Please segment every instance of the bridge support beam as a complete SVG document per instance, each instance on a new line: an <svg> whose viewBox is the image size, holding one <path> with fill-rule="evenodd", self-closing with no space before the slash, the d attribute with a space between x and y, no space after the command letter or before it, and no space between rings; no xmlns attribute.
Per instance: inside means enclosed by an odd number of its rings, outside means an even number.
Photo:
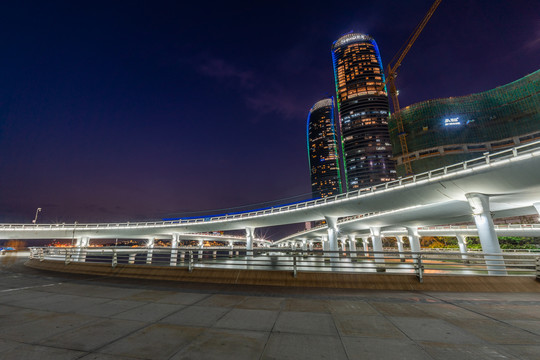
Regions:
<svg viewBox="0 0 540 360"><path fill-rule="evenodd" d="M419 240L420 238L417 227L408 227L407 229L408 233L408 237L411 249L411 252L413 252L413 258L414 258L418 257L421 250L420 242Z"/></svg>
<svg viewBox="0 0 540 360"><path fill-rule="evenodd" d="M331 261L335 262L339 260L338 245L338 234L337 217L325 217L326 222L328 226L327 232L328 234L328 250L330 253L330 257Z"/></svg>
<svg viewBox="0 0 540 360"><path fill-rule="evenodd" d="M87 253L86 249L89 245L91 239L87 236L83 236L79 238L78 238L76 242L76 246L78 247L76 254L75 261L81 262L85 262Z"/></svg>
<svg viewBox="0 0 540 360"><path fill-rule="evenodd" d="M235 242L231 241L229 243L229 258L232 258L233 256L234 247L234 243Z"/></svg>
<svg viewBox="0 0 540 360"><path fill-rule="evenodd" d="M502 253L495 230L493 221L491 216L488 196L480 193L468 193L466 196L472 211L476 225L483 252L490 255L484 255L484 257L489 275L507 275L507 274Z"/></svg>
<svg viewBox="0 0 540 360"><path fill-rule="evenodd" d="M198 253L198 257L197 257L200 262L203 258L203 252L204 244L204 240L199 240L198 247L199 248Z"/></svg>
<svg viewBox="0 0 540 360"><path fill-rule="evenodd" d="M356 239L354 234L350 234L346 237L348 237L350 252L351 250L350 256L353 257L357 257L357 255L356 250L357 252L356 245Z"/></svg>
<svg viewBox="0 0 540 360"><path fill-rule="evenodd" d="M364 256L368 256L369 254L369 238L367 237L362 237L363 248L364 252Z"/></svg>
<svg viewBox="0 0 540 360"><path fill-rule="evenodd" d="M245 228L246 232L246 254L247 258L252 258L253 256L253 246L254 232L255 228L251 227L247 227Z"/></svg>
<svg viewBox="0 0 540 360"><path fill-rule="evenodd" d="M467 236L465 235L460 234L456 234L456 236L462 259L466 263L470 262L468 260L467 250L468 252L467 245Z"/></svg>
<svg viewBox="0 0 540 360"><path fill-rule="evenodd" d="M147 247L147 255L146 262L147 264L151 264L152 262L153 253L154 243L154 238L149 238L146 245Z"/></svg>
<svg viewBox="0 0 540 360"><path fill-rule="evenodd" d="M174 233L172 234L171 245L171 251L170 266L176 266L178 258L177 257L178 253L179 235L178 233Z"/></svg>
<svg viewBox="0 0 540 360"><path fill-rule="evenodd" d="M373 251L378 253L374 253L375 262L377 266L376 268L377 272L385 272L384 263L384 256L383 251L382 240L380 230L381 228L375 227L370 228L373 247Z"/></svg>
<svg viewBox="0 0 540 360"><path fill-rule="evenodd" d="M401 263L405 261L405 257L403 244L403 240L404 236L399 235L397 236L396 237L397 245L400 259Z"/></svg>
<svg viewBox="0 0 540 360"><path fill-rule="evenodd" d="M327 254L327 251L329 251L328 241L327 236L322 236L321 239L321 244L323 252L323 258L326 258Z"/></svg>

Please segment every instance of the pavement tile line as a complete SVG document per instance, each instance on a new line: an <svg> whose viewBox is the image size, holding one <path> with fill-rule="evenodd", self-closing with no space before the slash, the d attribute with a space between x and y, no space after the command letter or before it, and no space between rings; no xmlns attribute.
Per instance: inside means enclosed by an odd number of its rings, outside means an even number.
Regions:
<svg viewBox="0 0 540 360"><path fill-rule="evenodd" d="M232 337L224 339L225 349L230 349L222 356L236 357L233 346L245 331L247 338L257 337L258 344L250 348L254 359L280 358L278 344L288 344L291 350L301 353L303 345L310 344L312 353L322 350L321 354L332 350L339 352L339 358L355 359L366 358L364 352L390 354L395 358L417 355L424 359L447 359L450 352L455 351L455 356L476 354L483 359L488 356L524 359L540 359L540 346L514 343L505 344L498 341L497 337L481 337L484 332L500 326L508 330L497 336L509 336L510 341L519 340L519 335L526 336L528 341L540 340L540 335L534 333L540 318L531 323L531 330L519 327L524 315L540 306L540 297L503 293L437 293L422 291L370 291L335 289L287 289L270 287L230 286L193 286L161 282L122 280L100 277L90 278L82 276L68 277L62 276L42 277L15 267L0 273L21 275L20 279L0 277L0 285L5 284L22 286L7 292L0 292L0 304L29 311L13 310L9 322L23 321L15 332L45 324L44 328L60 327L61 331L35 336L39 328L26 338L15 333L10 336L18 340L11 340L0 332L0 341L16 343L20 353L8 349L10 356L45 349L44 356L64 351L66 356L76 351L77 355L69 358L139 359L152 357L147 353L133 352L122 356L121 348L137 340L141 333L150 337L168 331L190 331L197 326L178 324L179 328L159 326L166 317L180 314L194 305L201 309L220 306L222 313L207 325L198 327L202 332L193 332L187 341L170 343L164 358L182 358L205 353L196 346L209 343L209 337L230 331ZM335 328L337 334L324 343L323 335L305 335L311 331L279 332L278 320L289 311L329 314L332 318L319 322ZM152 304L166 304L180 307L170 313L157 309L152 316L128 326L113 322L114 318L99 311L84 312L78 308L93 306L85 297L91 290L107 300L95 305L104 306L114 301L134 301L114 308L114 316L146 307L152 312ZM264 331L248 330L252 321L245 324L236 320L249 315L251 320L257 312L239 312L231 314L235 309L246 310L265 310L277 313L272 323L265 317ZM79 345L71 339L61 339L62 334L80 331L85 334L111 324L115 326L99 339ZM425 328L418 334L411 332L423 323L422 317L441 320L426 320L425 324L443 325L437 331L456 328L455 332L442 338L443 343L430 341L429 328ZM28 321L23 312L39 311L42 300L51 315L56 315L53 325L48 325L41 317ZM468 327L453 323L452 319L461 319L463 324L470 318L477 320L479 325ZM392 337L378 337L374 330L392 329ZM53 304L54 300L77 303L69 308ZM486 314L482 313L482 305L489 305L498 310ZM457 343L467 334L472 334L466 344ZM22 307L13 306L8 302L21 300ZM357 322L366 316L380 317L376 319ZM112 339L117 333L116 328L123 329L120 337ZM310 342L301 342L308 336L318 339ZM232 330L218 325L227 326L238 325L238 329ZM373 308L368 311L360 302L364 302ZM114 292L107 296L107 290L115 288ZM477 328L481 324L485 324L480 333ZM342 344L343 355L339 349L338 341ZM101 351L109 345L108 353ZM468 310L467 305L478 305ZM374 358L386 359L383 355ZM9 329L7 322L3 329ZM46 296L38 300L42 293ZM83 320L79 326L77 319ZM327 331L322 328L317 333ZM413 320L402 319L408 316Z"/></svg>
<svg viewBox="0 0 540 360"><path fill-rule="evenodd" d="M436 359L431 356L424 347L415 340L413 339L404 331L391 319L387 315L380 311L377 307L373 306L372 306L379 314L382 317L395 327L403 336L418 347L425 355L428 358L436 360ZM425 303L419 298L417 299L412 299L408 302L406 303ZM389 300L388 302L394 302ZM424 295L426 294L421 294Z"/></svg>
<svg viewBox="0 0 540 360"><path fill-rule="evenodd" d="M274 323L272 327L268 333L264 346L259 357L259 360L262 360L265 353L266 353L271 334L275 332L274 331L277 322L283 312L284 307L286 303L286 300L283 300L280 304L279 310L277 315L274 321Z"/></svg>
<svg viewBox="0 0 540 360"><path fill-rule="evenodd" d="M58 283L56 283L41 285L31 286L19 288L15 288L9 289L0 290L0 293L4 293L21 290L25 290L39 288L48 287L62 284L62 282Z"/></svg>
<svg viewBox="0 0 540 360"><path fill-rule="evenodd" d="M463 310L465 310L476 314L487 318L492 321L509 326L517 330L524 331L530 334L538 337L540 343L540 336L532 331L525 329L522 328L510 323L508 323L504 320L498 319L487 314L482 313L478 311L476 311L448 301L443 299L438 299L446 303L455 306ZM428 294L425 295L432 296L435 298L438 298L434 295ZM536 302L533 303L536 304Z"/></svg>
<svg viewBox="0 0 540 360"><path fill-rule="evenodd" d="M337 326L335 316L334 318L334 313L330 312L330 314L332 318L332 323L333 323L335 328L338 335L339 340L344 352L347 359L348 360L352 359L351 358L351 355L350 357L349 352L343 341L343 339L340 328Z"/></svg>
<svg viewBox="0 0 540 360"><path fill-rule="evenodd" d="M207 327L205 327L206 330L201 332L199 335L195 336L192 340L188 342L168 358L170 359L182 355L189 347L190 345L203 337L205 333L208 329L213 329L216 323L220 320L227 314L231 312L234 307L230 307L229 310L224 313L217 319L214 322L211 326ZM216 294L212 294L196 302L196 303L200 303L201 301L206 300ZM180 312L184 309L180 309L179 312ZM196 304L192 304L191 306L195 305Z"/></svg>

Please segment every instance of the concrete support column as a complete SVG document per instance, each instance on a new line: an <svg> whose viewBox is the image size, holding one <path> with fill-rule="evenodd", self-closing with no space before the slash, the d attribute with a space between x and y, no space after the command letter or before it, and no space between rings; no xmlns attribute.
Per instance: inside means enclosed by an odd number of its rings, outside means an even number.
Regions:
<svg viewBox="0 0 540 360"><path fill-rule="evenodd" d="M409 227L407 228L409 241L411 249L411 252L416 253L420 253L421 249L419 240L420 238L417 227ZM419 256L416 254L412 254L413 258L415 258Z"/></svg>
<svg viewBox="0 0 540 360"><path fill-rule="evenodd" d="M185 256L186 252L185 251L181 251L180 254L180 258L181 262L184 262L185 260Z"/></svg>
<svg viewBox="0 0 540 360"><path fill-rule="evenodd" d="M233 256L234 247L234 243L235 242L231 241L229 243L229 258L232 258Z"/></svg>
<svg viewBox="0 0 540 360"><path fill-rule="evenodd" d="M254 230L256 230L252 227L247 227L245 228L246 232L246 255L248 258L252 258L253 256L253 248Z"/></svg>
<svg viewBox="0 0 540 360"><path fill-rule="evenodd" d="M469 202L476 225L483 252L489 254L484 256L489 275L507 275L507 274L502 253L494 227L493 221L490 212L489 201L489 197L483 194L475 193L465 194Z"/></svg>
<svg viewBox="0 0 540 360"><path fill-rule="evenodd" d="M364 256L368 256L369 254L369 238L367 237L362 237L363 248L364 252Z"/></svg>
<svg viewBox="0 0 540 360"><path fill-rule="evenodd" d="M328 234L328 251L332 252L330 256L331 261L338 261L339 257L338 250L338 242L337 235L338 237L337 217L325 217L326 222L328 226L327 232Z"/></svg>
<svg viewBox="0 0 540 360"><path fill-rule="evenodd" d="M154 243L154 238L149 238L147 241L146 245L147 249L147 255L146 262L147 264L151 264L152 262L153 253Z"/></svg>
<svg viewBox="0 0 540 360"><path fill-rule="evenodd" d="M170 266L176 266L177 264L178 247L179 239L179 235L178 233L174 233L172 234L171 245L171 251Z"/></svg>
<svg viewBox="0 0 540 360"><path fill-rule="evenodd" d="M354 234L349 234L348 237L349 245L351 253L350 256L353 257L357 257L357 255L356 250L357 252L356 245L356 239Z"/></svg>
<svg viewBox="0 0 540 360"><path fill-rule="evenodd" d="M339 241L341 241L341 251L342 251L344 256L347 256L347 251L348 249L347 244L347 240L344 238L343 238ZM350 251L350 248L349 249Z"/></svg>
<svg viewBox="0 0 540 360"><path fill-rule="evenodd" d="M382 242L382 238L380 232L380 228L376 227L372 227L371 229L370 227L372 241L373 245L372 244L374 253L375 252L379 252L374 254L375 262L377 264L384 264L384 254L382 253L383 249ZM378 266L377 271L384 271L384 268L379 268Z"/></svg>
<svg viewBox="0 0 540 360"><path fill-rule="evenodd" d="M90 239L87 235L77 239L77 247L78 245L76 260L74 261L84 262L86 261L86 257L87 251L86 249L89 245Z"/></svg>
<svg viewBox="0 0 540 360"><path fill-rule="evenodd" d="M467 244L467 237L466 235L458 234L456 236L462 259L466 262L468 262L468 258L467 251L468 251Z"/></svg>
<svg viewBox="0 0 540 360"><path fill-rule="evenodd" d="M329 250L328 241L326 236L322 236L321 240L321 244L323 252L323 256L325 256L325 253Z"/></svg>
<svg viewBox="0 0 540 360"><path fill-rule="evenodd" d="M397 243L400 260L402 262L406 261L405 260L404 249L403 244L403 240L404 236L396 236Z"/></svg>
<svg viewBox="0 0 540 360"><path fill-rule="evenodd" d="M303 241L302 239L302 249L305 253L308 249L307 244L307 241L304 239Z"/></svg>
<svg viewBox="0 0 540 360"><path fill-rule="evenodd" d="M203 256L204 241L203 240L199 240L198 247L199 248L198 253L198 259L199 261L202 260Z"/></svg>
<svg viewBox="0 0 540 360"><path fill-rule="evenodd" d="M309 245L308 248L309 246L309 251L313 251L313 241L309 241Z"/></svg>

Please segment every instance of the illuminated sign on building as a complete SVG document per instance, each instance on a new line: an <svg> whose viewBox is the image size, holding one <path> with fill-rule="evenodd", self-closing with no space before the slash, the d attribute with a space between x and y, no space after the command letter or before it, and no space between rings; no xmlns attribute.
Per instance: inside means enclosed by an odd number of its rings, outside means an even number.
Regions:
<svg viewBox="0 0 540 360"><path fill-rule="evenodd" d="M444 119L444 126L457 126L461 125L461 122L459 121L459 117L454 117L456 118L450 118Z"/></svg>

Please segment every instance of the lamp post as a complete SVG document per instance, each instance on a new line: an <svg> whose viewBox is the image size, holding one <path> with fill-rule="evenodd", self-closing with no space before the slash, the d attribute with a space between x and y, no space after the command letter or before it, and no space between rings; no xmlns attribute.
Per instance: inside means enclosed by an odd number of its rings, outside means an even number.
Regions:
<svg viewBox="0 0 540 360"><path fill-rule="evenodd" d="M35 217L32 221L33 224L36 224L37 222L38 215L42 210L42 208L37 208L36 210Z"/></svg>

